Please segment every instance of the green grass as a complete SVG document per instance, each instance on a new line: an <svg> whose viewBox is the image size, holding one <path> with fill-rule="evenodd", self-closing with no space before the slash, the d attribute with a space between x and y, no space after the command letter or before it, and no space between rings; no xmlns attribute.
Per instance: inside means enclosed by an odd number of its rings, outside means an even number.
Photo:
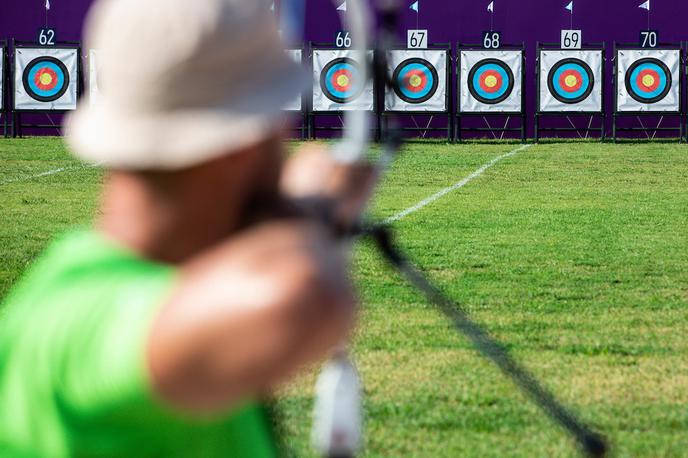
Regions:
<svg viewBox="0 0 688 458"><path fill-rule="evenodd" d="M619 457L682 457L688 449L688 174L688 148L671 144L620 145L584 143L549 143L533 147L505 160L465 187L398 222L398 240L447 292L461 303L569 405L609 436ZM372 247L363 243L356 252L355 275L364 301L354 350L365 382L367 428L366 457L575 457L570 440L549 422L489 364L480 358L438 313L382 263ZM89 222L96 207L100 170L83 167L68 157L59 139L0 140L0 297L53 235L71 225ZM386 218L464 177L490 160L516 147L508 144L452 145L417 143L408 146L386 179L373 206L373 214ZM313 456L307 446L315 371L311 370L284 389L281 399L289 443L298 456ZM57 168L67 168L63 173L28 179L21 179Z"/></svg>

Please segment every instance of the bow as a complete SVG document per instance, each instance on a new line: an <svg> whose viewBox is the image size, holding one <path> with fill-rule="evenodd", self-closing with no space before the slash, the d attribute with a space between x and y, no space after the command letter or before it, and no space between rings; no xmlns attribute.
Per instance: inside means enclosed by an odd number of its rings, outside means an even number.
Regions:
<svg viewBox="0 0 688 458"><path fill-rule="evenodd" d="M390 228L384 225L361 225L351 228L346 238L349 243L355 238L365 236L372 238L385 258L409 283L415 287L451 321L457 331L468 338L478 352L491 361L553 421L570 434L580 446L583 453L591 457L600 457L606 454L608 447L604 439L558 402L555 396L509 354L505 347L474 321L459 305L449 298L424 275L394 243ZM362 427L361 402L361 386L358 374L346 351L342 349L325 366L318 380L312 440L316 450L324 457L350 458L356 455L361 445ZM361 111L350 111L345 114L344 138L333 148L334 159L340 162L348 164L364 161L369 145L369 113ZM367 51L372 13L365 0L347 0L346 13L342 15L342 22L349 29L352 39L352 53L362 72L361 81L366 82L369 72ZM375 54L373 70L374 81L383 81L387 87L393 85L386 63L387 51L394 45L396 20L399 9L395 0L388 0L382 3L379 46ZM384 137L383 151L377 167L384 170L400 147L400 134L393 130Z"/></svg>

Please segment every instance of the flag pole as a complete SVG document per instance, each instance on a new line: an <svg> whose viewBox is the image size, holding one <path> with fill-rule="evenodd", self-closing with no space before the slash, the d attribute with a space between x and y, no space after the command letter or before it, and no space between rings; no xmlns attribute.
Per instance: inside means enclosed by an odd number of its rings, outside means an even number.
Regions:
<svg viewBox="0 0 688 458"><path fill-rule="evenodd" d="M650 29L650 14L651 12L649 6L648 8L647 14L647 18L648 28L647 26L648 32Z"/></svg>
<svg viewBox="0 0 688 458"><path fill-rule="evenodd" d="M420 28L419 27L419 24L420 6L418 3L418 8L416 12L416 29Z"/></svg>

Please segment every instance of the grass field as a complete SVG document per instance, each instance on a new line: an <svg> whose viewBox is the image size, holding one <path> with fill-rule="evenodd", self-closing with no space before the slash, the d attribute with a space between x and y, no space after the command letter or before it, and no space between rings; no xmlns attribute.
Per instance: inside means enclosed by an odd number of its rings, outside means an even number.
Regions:
<svg viewBox="0 0 688 458"><path fill-rule="evenodd" d="M534 146L504 159L467 185L397 222L398 240L447 292L461 303L568 404L609 436L618 457L688 457L688 147L668 144L621 145L585 143L554 143ZM367 428L366 457L575 457L571 441L550 423L490 365L477 356L438 313L381 262L372 247L363 243L357 250L355 275L364 301L356 343L356 355L365 381ZM53 235L75 224L87 223L95 210L101 172L70 159L59 139L0 140L0 297ZM421 143L408 145L382 186L372 212L384 219L455 183L493 159L517 147L509 144L450 145ZM288 440L298 456L311 456L308 445L314 374L313 370L285 389L280 402L286 421Z"/></svg>

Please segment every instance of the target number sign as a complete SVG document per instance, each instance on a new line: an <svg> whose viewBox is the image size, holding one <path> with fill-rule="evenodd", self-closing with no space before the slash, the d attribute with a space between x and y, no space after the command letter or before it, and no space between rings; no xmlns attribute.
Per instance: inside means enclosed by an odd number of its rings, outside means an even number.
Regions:
<svg viewBox="0 0 688 458"><path fill-rule="evenodd" d="M350 48L352 44L352 41L350 36L350 32L346 31L338 31L335 36L335 46L338 48Z"/></svg>
<svg viewBox="0 0 688 458"><path fill-rule="evenodd" d="M407 30L407 49L427 49L428 45L428 31L419 29L413 30Z"/></svg>
<svg viewBox="0 0 688 458"><path fill-rule="evenodd" d="M499 49L501 46L501 32L491 31L483 32L483 47L486 49Z"/></svg>
<svg viewBox="0 0 688 458"><path fill-rule="evenodd" d="M656 48L658 45L658 32L655 30L640 31L640 46L643 48Z"/></svg>
<svg viewBox="0 0 688 458"><path fill-rule="evenodd" d="M56 44L56 33L55 29L49 28L40 28L38 34L37 41L39 45L44 46L52 46Z"/></svg>
<svg viewBox="0 0 688 458"><path fill-rule="evenodd" d="M582 34L581 30L561 30L561 49L581 49L582 43Z"/></svg>

